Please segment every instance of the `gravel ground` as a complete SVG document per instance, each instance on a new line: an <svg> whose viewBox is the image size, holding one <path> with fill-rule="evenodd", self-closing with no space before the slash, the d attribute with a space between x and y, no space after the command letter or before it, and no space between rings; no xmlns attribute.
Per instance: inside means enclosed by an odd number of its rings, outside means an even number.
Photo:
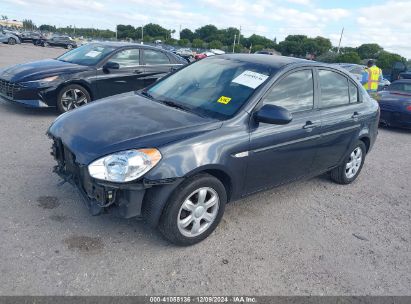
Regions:
<svg viewBox="0 0 411 304"><path fill-rule="evenodd" d="M51 141L44 135L47 128L56 116L55 110L32 110L0 102L0 205L2 218L0 222L0 295L113 295L182 294L201 295L236 294L261 295L411 295L411 183L411 132L391 129L381 129L375 147L368 156L362 173L355 183L347 186L335 185L325 176L280 187L228 205L223 220L215 232L206 240L198 245L186 248L175 247L162 239L157 232L134 220L117 219L109 215L94 217L89 215L76 191L69 185L57 186L59 179L51 170L55 162L49 154ZM64 50L57 48L43 48L30 45L0 45L0 67L61 54Z"/></svg>

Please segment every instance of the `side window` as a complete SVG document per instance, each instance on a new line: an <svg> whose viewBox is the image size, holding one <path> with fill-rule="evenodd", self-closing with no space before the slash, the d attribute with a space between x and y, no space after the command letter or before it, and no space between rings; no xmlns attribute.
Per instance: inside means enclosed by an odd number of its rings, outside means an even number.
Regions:
<svg viewBox="0 0 411 304"><path fill-rule="evenodd" d="M120 66L120 68L124 67L128 67L137 66L141 63L139 63L140 54L139 49L127 49L117 53L111 57L110 61L117 62Z"/></svg>
<svg viewBox="0 0 411 304"><path fill-rule="evenodd" d="M301 70L288 75L275 84L273 88L263 100L264 104L271 104L283 107L292 112L298 112L312 109L314 104L313 75L311 70Z"/></svg>
<svg viewBox="0 0 411 304"><path fill-rule="evenodd" d="M354 103L359 102L358 93L358 89L356 85L351 81L349 81L349 89L350 99L350 103Z"/></svg>
<svg viewBox="0 0 411 304"><path fill-rule="evenodd" d="M348 85L348 79L345 77L335 72L327 70L319 70L319 79L321 90L321 107L324 108L338 106L342 105L349 104L350 101Z"/></svg>
<svg viewBox="0 0 411 304"><path fill-rule="evenodd" d="M163 53L163 52L152 50L145 49L144 52L144 61L146 65L168 64L170 63L170 61L166 54Z"/></svg>

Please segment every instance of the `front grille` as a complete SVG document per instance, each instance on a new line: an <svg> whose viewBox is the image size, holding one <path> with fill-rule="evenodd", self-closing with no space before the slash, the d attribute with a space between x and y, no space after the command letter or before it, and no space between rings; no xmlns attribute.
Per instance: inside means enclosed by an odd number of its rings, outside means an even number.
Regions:
<svg viewBox="0 0 411 304"><path fill-rule="evenodd" d="M21 85L17 83L15 83L1 79L0 80L0 95L13 99L16 92L17 92L21 89Z"/></svg>

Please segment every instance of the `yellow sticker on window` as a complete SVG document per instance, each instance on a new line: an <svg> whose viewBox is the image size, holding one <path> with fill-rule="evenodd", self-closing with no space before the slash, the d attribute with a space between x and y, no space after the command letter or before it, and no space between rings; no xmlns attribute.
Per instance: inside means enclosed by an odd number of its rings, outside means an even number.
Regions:
<svg viewBox="0 0 411 304"><path fill-rule="evenodd" d="M224 96L222 96L216 101L223 104L228 104L231 100L232 98Z"/></svg>

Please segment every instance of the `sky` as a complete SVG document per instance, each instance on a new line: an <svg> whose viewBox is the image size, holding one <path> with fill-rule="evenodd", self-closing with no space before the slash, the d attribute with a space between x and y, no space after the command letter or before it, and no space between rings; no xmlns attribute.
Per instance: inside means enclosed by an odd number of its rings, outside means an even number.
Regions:
<svg viewBox="0 0 411 304"><path fill-rule="evenodd" d="M338 45L342 28L344 28L341 46L358 46L364 43L377 43L389 51L397 53L409 59L411 58L411 0L347 0L343 1L325 0L0 0L0 14L16 20L31 19L36 25L47 24L62 26L91 27L114 30L117 24L129 24L139 26L149 23L157 23L168 29L175 29L178 35L180 27L194 30L202 25L213 24L220 28L233 27L241 27L243 35L247 37L254 33L265 36L271 39L275 37L280 41L290 34L303 34L311 37L320 36L329 38L334 45Z"/></svg>

